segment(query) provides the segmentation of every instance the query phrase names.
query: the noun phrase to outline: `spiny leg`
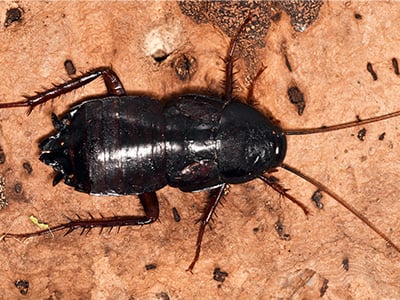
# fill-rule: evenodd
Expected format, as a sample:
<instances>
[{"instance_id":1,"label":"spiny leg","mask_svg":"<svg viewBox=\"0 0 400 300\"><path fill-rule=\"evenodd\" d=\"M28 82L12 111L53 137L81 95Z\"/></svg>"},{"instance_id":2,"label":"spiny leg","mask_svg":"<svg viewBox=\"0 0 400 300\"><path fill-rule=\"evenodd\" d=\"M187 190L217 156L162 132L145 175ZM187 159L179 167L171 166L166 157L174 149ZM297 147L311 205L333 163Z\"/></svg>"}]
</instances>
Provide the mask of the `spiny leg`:
<instances>
[{"instance_id":1,"label":"spiny leg","mask_svg":"<svg viewBox=\"0 0 400 300\"><path fill-rule=\"evenodd\" d=\"M269 176L269 177L261 175L261 176L257 177L259 178L284 197L285 197L300 207L303 211L305 215L309 215L310 213L309 209L306 206L291 195L287 193L288 190L284 188L284 187L274 180Z\"/></svg>"},{"instance_id":2,"label":"spiny leg","mask_svg":"<svg viewBox=\"0 0 400 300\"><path fill-rule=\"evenodd\" d=\"M233 76L233 65L235 60L234 57L234 53L238 39L245 26L251 21L252 17L253 16L249 16L239 28L237 33L236 34L231 40L229 50L226 58L225 61L226 66L225 67L225 105L232 101L233 87L234 83Z\"/></svg>"},{"instance_id":3,"label":"spiny leg","mask_svg":"<svg viewBox=\"0 0 400 300\"><path fill-rule=\"evenodd\" d=\"M144 225L152 223L158 219L159 215L159 206L157 196L155 192L149 192L138 195L144 210L146 216L120 216L108 217L97 219L92 218L87 220L83 220L78 216L78 220L71 220L67 223L62 224L39 231L30 233L20 234L5 233L2 237L2 239L13 237L13 238L22 239L50 234L57 231L66 230L65 236L66 235L78 229L82 229L81 235L85 230L89 231L93 228L97 227L104 228L110 228L110 230L114 227Z\"/></svg>"},{"instance_id":4,"label":"spiny leg","mask_svg":"<svg viewBox=\"0 0 400 300\"><path fill-rule=\"evenodd\" d=\"M266 66L262 66L261 69L260 69L252 80L252 81L248 89L247 100L246 98L246 103L251 106L255 106L257 103L257 101L254 95L255 84L260 77L261 75L267 68Z\"/></svg>"},{"instance_id":5,"label":"spiny leg","mask_svg":"<svg viewBox=\"0 0 400 300\"><path fill-rule=\"evenodd\" d=\"M35 107L59 96L65 94L83 86L89 83L99 77L102 76L106 86L109 95L120 96L127 95L120 80L113 70L107 67L101 67L93 70L78 77L68 81L62 84L54 86L53 88L37 94L33 96L25 96L26 100L16 102L4 103L0 103L0 109L4 108L23 107L28 107L28 111L27 114L30 114Z\"/></svg>"},{"instance_id":6,"label":"spiny leg","mask_svg":"<svg viewBox=\"0 0 400 300\"><path fill-rule=\"evenodd\" d=\"M200 220L201 224L199 230L196 245L196 250L195 255L190 265L186 271L192 271L197 261L198 261L201 249L201 245L205 229L207 225L211 219L214 212L224 193L225 188L227 184L223 184L223 185L219 187L212 190L209 201L205 210Z\"/></svg>"}]
</instances>

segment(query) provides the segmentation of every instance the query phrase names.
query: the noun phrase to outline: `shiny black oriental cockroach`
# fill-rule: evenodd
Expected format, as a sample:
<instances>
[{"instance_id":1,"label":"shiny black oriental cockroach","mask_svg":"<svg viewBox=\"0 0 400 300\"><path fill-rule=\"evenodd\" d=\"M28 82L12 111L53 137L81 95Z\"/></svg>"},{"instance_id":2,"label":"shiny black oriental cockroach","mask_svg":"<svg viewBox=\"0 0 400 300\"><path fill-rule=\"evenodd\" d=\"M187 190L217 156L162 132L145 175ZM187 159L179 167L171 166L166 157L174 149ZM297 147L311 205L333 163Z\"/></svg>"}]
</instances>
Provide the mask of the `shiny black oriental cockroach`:
<instances>
[{"instance_id":1,"label":"shiny black oriental cockroach","mask_svg":"<svg viewBox=\"0 0 400 300\"><path fill-rule=\"evenodd\" d=\"M40 143L40 160L53 168L56 173L52 185L58 184L62 180L79 192L95 195L138 195L144 210L144 216L117 216L105 218L84 220L80 218L37 232L21 234L6 233L2 237L27 238L64 230L67 234L77 229L90 230L95 227L106 228L150 224L159 218L159 207L156 191L167 185L178 188L184 192L210 190L210 197L200 221L200 227L197 238L195 255L187 270L192 271L199 258L202 241L205 229L224 194L227 184L239 184L257 179L261 180L285 197L298 204L307 215L308 209L286 191L270 173L280 167L299 176L333 198L368 226L396 250L400 250L386 235L347 202L320 182L284 163L287 145L286 136L326 132L365 124L400 116L400 111L382 116L332 126L294 130L280 128L254 108L233 98L233 72L234 52L238 37L246 22L231 41L226 60L225 96L221 98L198 94L189 94L176 97L163 103L144 95L126 95L125 89L114 71L109 68L98 68L60 85L19 102L0 103L0 108L28 107L28 114L37 106L59 96L83 86L101 76L108 90L108 96L85 101L73 107L60 119L53 114L52 119L56 132Z\"/></svg>"}]
</instances>

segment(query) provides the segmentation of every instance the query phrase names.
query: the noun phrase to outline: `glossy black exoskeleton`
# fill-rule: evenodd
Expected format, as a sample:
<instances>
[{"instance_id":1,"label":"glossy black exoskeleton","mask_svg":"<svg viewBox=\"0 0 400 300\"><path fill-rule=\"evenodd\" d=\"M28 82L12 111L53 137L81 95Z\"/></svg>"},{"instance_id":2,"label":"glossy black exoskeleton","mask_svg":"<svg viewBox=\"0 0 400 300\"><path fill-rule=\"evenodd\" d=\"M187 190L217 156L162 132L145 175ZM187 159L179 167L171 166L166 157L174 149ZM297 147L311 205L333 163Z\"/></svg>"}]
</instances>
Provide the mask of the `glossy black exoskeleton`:
<instances>
[{"instance_id":1,"label":"glossy black exoskeleton","mask_svg":"<svg viewBox=\"0 0 400 300\"><path fill-rule=\"evenodd\" d=\"M145 212L145 216L118 216L107 218L83 220L75 220L37 232L25 234L6 234L5 237L27 238L65 229L69 233L79 228L89 230L94 227L114 227L149 224L159 217L159 209L156 191L168 184L185 192L210 190L210 198L201 220L195 256L188 269L192 270L199 257L204 231L224 193L227 184L238 184L259 178L283 195L297 204L307 213L307 209L286 191L273 177L265 174L281 167L298 175L335 199L368 225L398 251L398 247L362 215L341 198L319 182L283 163L286 151L286 135L305 134L333 130L370 123L400 115L400 112L359 121L328 127L294 130L283 130L254 108L232 99L233 83L233 56L237 35L231 42L226 62L225 99L195 94L183 95L163 103L144 95L128 96L116 74L109 68L99 68L23 101L0 104L0 108L29 107L29 114L34 107L56 97L83 86L101 76L105 82L109 96L85 101L74 107L60 119L53 114L53 122L56 132L40 143L40 160L53 168L56 173L53 186L62 180L80 192L96 195L138 195Z\"/></svg>"},{"instance_id":2,"label":"glossy black exoskeleton","mask_svg":"<svg viewBox=\"0 0 400 300\"><path fill-rule=\"evenodd\" d=\"M60 120L53 116L56 133L40 143L40 160L53 167L57 174L54 180L55 185L62 179L69 185L79 191L95 195L125 195L140 194L157 191L166 185L180 188L183 192L189 192L215 188L227 183L242 183L253 179L278 166L282 163L286 150L286 140L280 128L273 125L269 120L256 110L240 102L231 102L226 105L221 99L200 95L184 95L164 104L145 96L116 96L90 100L74 107Z\"/></svg>"}]
</instances>

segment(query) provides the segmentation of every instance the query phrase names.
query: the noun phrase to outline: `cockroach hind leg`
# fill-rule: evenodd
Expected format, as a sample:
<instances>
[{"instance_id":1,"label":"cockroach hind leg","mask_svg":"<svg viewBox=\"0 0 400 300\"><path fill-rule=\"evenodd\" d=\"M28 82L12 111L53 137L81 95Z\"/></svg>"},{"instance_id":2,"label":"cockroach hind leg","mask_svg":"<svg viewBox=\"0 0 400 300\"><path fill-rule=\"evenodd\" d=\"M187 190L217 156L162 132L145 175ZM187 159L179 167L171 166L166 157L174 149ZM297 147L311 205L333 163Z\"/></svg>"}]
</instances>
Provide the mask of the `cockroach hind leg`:
<instances>
[{"instance_id":1,"label":"cockroach hind leg","mask_svg":"<svg viewBox=\"0 0 400 300\"><path fill-rule=\"evenodd\" d=\"M106 86L109 95L120 96L126 95L125 89L117 76L111 68L105 67L101 67L93 70L81 76L55 86L42 92L37 92L32 96L23 96L24 100L6 103L0 103L0 109L7 108L24 107L28 107L27 116L31 113L35 107L45 103L48 101L84 86L99 77L102 77Z\"/></svg>"}]
</instances>

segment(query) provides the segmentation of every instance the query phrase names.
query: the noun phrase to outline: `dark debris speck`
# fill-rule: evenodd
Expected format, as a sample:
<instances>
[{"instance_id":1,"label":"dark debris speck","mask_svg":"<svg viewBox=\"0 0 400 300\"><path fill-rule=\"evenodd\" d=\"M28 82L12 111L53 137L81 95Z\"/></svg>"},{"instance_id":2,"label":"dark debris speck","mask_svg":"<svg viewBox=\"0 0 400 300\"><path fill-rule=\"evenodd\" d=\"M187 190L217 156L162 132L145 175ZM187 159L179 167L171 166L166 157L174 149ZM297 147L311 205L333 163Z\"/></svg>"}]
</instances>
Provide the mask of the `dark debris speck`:
<instances>
[{"instance_id":1,"label":"dark debris speck","mask_svg":"<svg viewBox=\"0 0 400 300\"><path fill-rule=\"evenodd\" d=\"M284 54L285 64L289 71L290 72L292 72L292 68L287 55L288 54Z\"/></svg>"},{"instance_id":2,"label":"dark debris speck","mask_svg":"<svg viewBox=\"0 0 400 300\"><path fill-rule=\"evenodd\" d=\"M23 167L29 175L30 174L33 172L33 169L30 163L29 162L25 162L23 163Z\"/></svg>"},{"instance_id":3,"label":"dark debris speck","mask_svg":"<svg viewBox=\"0 0 400 300\"><path fill-rule=\"evenodd\" d=\"M357 137L360 141L364 141L366 134L367 130L365 128L361 128L363 129L360 129L357 135Z\"/></svg>"},{"instance_id":4,"label":"dark debris speck","mask_svg":"<svg viewBox=\"0 0 400 300\"><path fill-rule=\"evenodd\" d=\"M185 81L190 80L192 77L196 72L198 68L198 66L196 58L189 54L183 54L178 57L171 63L171 67L173 67L175 71L176 74L180 80Z\"/></svg>"},{"instance_id":5,"label":"dark debris speck","mask_svg":"<svg viewBox=\"0 0 400 300\"><path fill-rule=\"evenodd\" d=\"M213 279L216 281L220 282L224 282L226 278L227 276L228 278L228 273L224 271L223 271L218 267L214 269L213 275Z\"/></svg>"},{"instance_id":6,"label":"dark debris speck","mask_svg":"<svg viewBox=\"0 0 400 300\"><path fill-rule=\"evenodd\" d=\"M346 256L344 259L343 257L342 264L345 271L349 271L349 260Z\"/></svg>"},{"instance_id":7,"label":"dark debris speck","mask_svg":"<svg viewBox=\"0 0 400 300\"><path fill-rule=\"evenodd\" d=\"M19 289L20 293L23 295L27 295L29 287L29 281L23 280L16 280L14 283L15 287Z\"/></svg>"},{"instance_id":8,"label":"dark debris speck","mask_svg":"<svg viewBox=\"0 0 400 300\"><path fill-rule=\"evenodd\" d=\"M66 71L68 75L75 75L76 73L76 69L73 63L70 59L68 59L64 61L64 66Z\"/></svg>"},{"instance_id":9,"label":"dark debris speck","mask_svg":"<svg viewBox=\"0 0 400 300\"><path fill-rule=\"evenodd\" d=\"M392 64L394 71L394 72L396 75L400 75L399 67L398 62L396 58L392 58Z\"/></svg>"},{"instance_id":10,"label":"dark debris speck","mask_svg":"<svg viewBox=\"0 0 400 300\"><path fill-rule=\"evenodd\" d=\"M179 213L176 207L173 207L172 210L173 215L175 223L176 222L180 222L181 218Z\"/></svg>"},{"instance_id":11,"label":"dark debris speck","mask_svg":"<svg viewBox=\"0 0 400 300\"><path fill-rule=\"evenodd\" d=\"M291 103L297 106L298 115L302 115L304 111L306 105L305 102L304 95L297 86L291 86L293 87L289 87L287 92Z\"/></svg>"},{"instance_id":12,"label":"dark debris speck","mask_svg":"<svg viewBox=\"0 0 400 300\"><path fill-rule=\"evenodd\" d=\"M320 297L323 297L325 294L328 288L328 286L329 280L326 278L324 278L322 287L320 289Z\"/></svg>"},{"instance_id":13,"label":"dark debris speck","mask_svg":"<svg viewBox=\"0 0 400 300\"><path fill-rule=\"evenodd\" d=\"M153 270L157 268L156 264L148 264L145 266L146 270Z\"/></svg>"},{"instance_id":14,"label":"dark debris speck","mask_svg":"<svg viewBox=\"0 0 400 300\"><path fill-rule=\"evenodd\" d=\"M277 232L281 240L289 241L291 239L290 234L284 232L284 227L281 221L279 219L275 224L275 229Z\"/></svg>"},{"instance_id":15,"label":"dark debris speck","mask_svg":"<svg viewBox=\"0 0 400 300\"><path fill-rule=\"evenodd\" d=\"M20 183L16 183L14 187L15 192L19 194L20 193L22 192L22 184Z\"/></svg>"},{"instance_id":16,"label":"dark debris speck","mask_svg":"<svg viewBox=\"0 0 400 300\"><path fill-rule=\"evenodd\" d=\"M319 190L315 191L311 198L312 200L315 204L318 209L323 209L323 202L322 204L321 200L323 196L320 190L318 189Z\"/></svg>"},{"instance_id":17,"label":"dark debris speck","mask_svg":"<svg viewBox=\"0 0 400 300\"><path fill-rule=\"evenodd\" d=\"M372 64L369 61L367 64L367 70L371 75L374 81L376 81L378 78L377 74L373 68Z\"/></svg>"},{"instance_id":18,"label":"dark debris speck","mask_svg":"<svg viewBox=\"0 0 400 300\"><path fill-rule=\"evenodd\" d=\"M21 8L17 7L16 8L12 8L6 11L6 18L4 24L5 27L7 27L11 25L12 23L17 22L21 22L23 13L23 11Z\"/></svg>"},{"instance_id":19,"label":"dark debris speck","mask_svg":"<svg viewBox=\"0 0 400 300\"><path fill-rule=\"evenodd\" d=\"M6 159L6 157L4 151L0 145L0 164L4 164Z\"/></svg>"}]
</instances>

